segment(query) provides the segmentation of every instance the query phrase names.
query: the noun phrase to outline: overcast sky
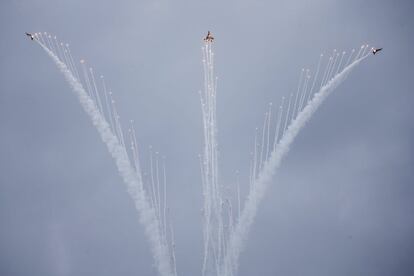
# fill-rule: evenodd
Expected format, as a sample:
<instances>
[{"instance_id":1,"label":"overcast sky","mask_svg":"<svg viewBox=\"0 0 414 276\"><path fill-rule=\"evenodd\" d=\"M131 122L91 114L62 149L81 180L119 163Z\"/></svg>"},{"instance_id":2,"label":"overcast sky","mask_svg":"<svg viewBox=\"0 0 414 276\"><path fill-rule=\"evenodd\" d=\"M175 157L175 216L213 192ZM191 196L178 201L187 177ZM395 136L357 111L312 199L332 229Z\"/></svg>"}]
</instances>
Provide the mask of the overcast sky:
<instances>
[{"instance_id":1,"label":"overcast sky","mask_svg":"<svg viewBox=\"0 0 414 276\"><path fill-rule=\"evenodd\" d=\"M272 183L260 208L241 259L239 275L320 275L357 276L414 275L414 172L413 81L414 7L412 1L359 0L279 1L262 0L204 1L128 0L124 1L2 0L0 4L0 235L0 274L5 276L92 275L157 275L146 238L135 208L106 148L63 77L40 47L26 39L24 32L46 31L69 43L76 60L84 58L113 90L122 122L135 119L144 170L148 170L148 149L150 145L167 157L168 195L176 237L178 275L200 275L202 258L201 189L198 155L202 150L202 125L198 91L203 87L201 55L202 38L210 29L215 37L216 70L218 77L218 136L220 152L220 180L222 184L233 185L236 170L240 170L243 196L247 191L247 181L255 128L261 125L269 101L279 105L282 96L295 92L301 68L315 68L321 53L329 53L334 49L349 51L364 43L385 48L382 52L365 60L321 107L297 138Z\"/></svg>"}]
</instances>

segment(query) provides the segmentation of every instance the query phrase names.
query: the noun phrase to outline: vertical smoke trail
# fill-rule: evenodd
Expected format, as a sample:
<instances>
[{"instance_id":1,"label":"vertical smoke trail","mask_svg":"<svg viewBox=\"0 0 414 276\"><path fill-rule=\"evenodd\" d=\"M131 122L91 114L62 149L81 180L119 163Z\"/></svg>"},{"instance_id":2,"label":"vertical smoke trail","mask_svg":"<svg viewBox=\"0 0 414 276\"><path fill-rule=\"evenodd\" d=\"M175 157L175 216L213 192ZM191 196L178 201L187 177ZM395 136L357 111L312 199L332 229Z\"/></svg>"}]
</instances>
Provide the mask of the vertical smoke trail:
<instances>
[{"instance_id":1,"label":"vertical smoke trail","mask_svg":"<svg viewBox=\"0 0 414 276\"><path fill-rule=\"evenodd\" d=\"M175 253L175 237L173 227L171 221L169 227L170 228L171 244L172 245L171 248L171 261L173 269L173 275L176 276L177 276L176 260Z\"/></svg>"},{"instance_id":2,"label":"vertical smoke trail","mask_svg":"<svg viewBox=\"0 0 414 276\"><path fill-rule=\"evenodd\" d=\"M252 171L252 179L251 183L252 185L255 178L256 178L257 164L258 163L257 160L258 153L257 152L257 129L258 131L257 127L255 130L254 141L254 148L253 155L252 166L253 164Z\"/></svg>"},{"instance_id":3,"label":"vertical smoke trail","mask_svg":"<svg viewBox=\"0 0 414 276\"><path fill-rule=\"evenodd\" d=\"M86 67L85 62L86 61L82 60L80 61L83 73L85 84L86 82L86 90L88 95L91 99L94 104L96 103L93 93L92 95L91 87L87 71Z\"/></svg>"},{"instance_id":4,"label":"vertical smoke trail","mask_svg":"<svg viewBox=\"0 0 414 276\"><path fill-rule=\"evenodd\" d=\"M63 60L62 57L58 41L57 42L57 38L55 35L52 40L52 44L54 39L54 41L56 49L56 53L55 53L58 58L58 59Z\"/></svg>"},{"instance_id":5,"label":"vertical smoke trail","mask_svg":"<svg viewBox=\"0 0 414 276\"><path fill-rule=\"evenodd\" d=\"M340 54L338 52L337 55L335 57L332 68L330 69L327 80L333 79L331 78L333 77L332 74L335 70L336 65L336 61L338 60Z\"/></svg>"},{"instance_id":6,"label":"vertical smoke trail","mask_svg":"<svg viewBox=\"0 0 414 276\"><path fill-rule=\"evenodd\" d=\"M139 212L140 221L143 225L151 246L151 250L159 273L163 276L169 276L176 275L175 268L172 266L169 249L162 241L162 236L160 230L160 223L157 219L154 209L151 208L148 202L147 196L143 187L143 183L131 164L125 148L111 130L108 124L94 103L80 83L74 76L67 66L58 59L58 57L39 41L37 41L40 45L52 59L63 74L66 80L70 85L77 96L84 110L88 114L101 137L115 161L119 172L127 186L128 192L134 201L136 207Z\"/></svg>"},{"instance_id":7,"label":"vertical smoke trail","mask_svg":"<svg viewBox=\"0 0 414 276\"><path fill-rule=\"evenodd\" d=\"M347 52L343 51L342 54L339 64L339 65L335 73L335 75L338 74L341 68L343 59L346 53Z\"/></svg>"},{"instance_id":8,"label":"vertical smoke trail","mask_svg":"<svg viewBox=\"0 0 414 276\"><path fill-rule=\"evenodd\" d=\"M266 153L265 160L267 160L269 156L270 139L270 129L272 113L272 103L270 103L269 106L269 116L267 127L267 136L266 149Z\"/></svg>"},{"instance_id":9,"label":"vertical smoke trail","mask_svg":"<svg viewBox=\"0 0 414 276\"><path fill-rule=\"evenodd\" d=\"M240 218L241 211L241 207L240 190L239 173L237 170L236 180L237 196L237 208L238 206L237 213L237 222Z\"/></svg>"},{"instance_id":10,"label":"vertical smoke trail","mask_svg":"<svg viewBox=\"0 0 414 276\"><path fill-rule=\"evenodd\" d=\"M290 94L288 105L288 107L285 119L285 123L283 128L282 137L284 136L286 129L288 125L289 120L290 112L291 103L293 94Z\"/></svg>"},{"instance_id":11,"label":"vertical smoke trail","mask_svg":"<svg viewBox=\"0 0 414 276\"><path fill-rule=\"evenodd\" d=\"M158 204L157 208L159 221L162 221L161 209L161 197L160 184L159 167L159 155L157 151L156 153L156 173L157 191L157 198Z\"/></svg>"},{"instance_id":12,"label":"vertical smoke trail","mask_svg":"<svg viewBox=\"0 0 414 276\"><path fill-rule=\"evenodd\" d=\"M298 112L300 112L302 109L304 104L306 104L305 100L308 89L308 84L310 79L309 70L308 68L307 72L306 81L305 80L304 90L302 94L302 98L301 96ZM292 117L292 119L294 118L296 117Z\"/></svg>"},{"instance_id":13,"label":"vertical smoke trail","mask_svg":"<svg viewBox=\"0 0 414 276\"><path fill-rule=\"evenodd\" d=\"M282 123L283 109L284 102L285 98L283 96L282 98L282 102L279 108L278 115L278 119L276 127L276 129L274 137L274 141L272 149L272 151L274 150L277 144L277 142L279 139L281 123Z\"/></svg>"},{"instance_id":14,"label":"vertical smoke trail","mask_svg":"<svg viewBox=\"0 0 414 276\"><path fill-rule=\"evenodd\" d=\"M103 108L102 103L100 97L99 92L97 88L97 87L94 74L93 72L93 68L89 68L90 73L93 86L94 87L92 87L95 94L95 96L97 100L97 105L99 109L100 112L106 121Z\"/></svg>"},{"instance_id":15,"label":"vertical smoke trail","mask_svg":"<svg viewBox=\"0 0 414 276\"><path fill-rule=\"evenodd\" d=\"M237 269L238 265L238 259L251 226L254 220L257 211L258 205L262 199L271 180L285 155L289 152L290 146L299 132L305 125L319 107L331 93L338 86L344 81L349 73L367 56L363 57L355 61L345 68L325 85L321 88L319 92L314 95L312 99L291 123L274 150L255 181L253 188L250 192L239 221L230 236L228 254L225 259L225 265L224 272L221 276L229 275L232 269Z\"/></svg>"},{"instance_id":16,"label":"vertical smoke trail","mask_svg":"<svg viewBox=\"0 0 414 276\"><path fill-rule=\"evenodd\" d=\"M369 46L370 45L366 44L362 54L361 56L365 56L366 55L366 51L367 49L369 53Z\"/></svg>"},{"instance_id":17,"label":"vertical smoke trail","mask_svg":"<svg viewBox=\"0 0 414 276\"><path fill-rule=\"evenodd\" d=\"M63 56L64 62L69 68L70 71L73 72L74 72L74 69L73 71L70 65L70 61L69 63L66 53L67 52L62 42L60 44L60 48Z\"/></svg>"},{"instance_id":18,"label":"vertical smoke trail","mask_svg":"<svg viewBox=\"0 0 414 276\"><path fill-rule=\"evenodd\" d=\"M312 85L309 93L307 97L306 96L306 101L305 103L307 104L309 100L310 96L311 98L313 94L313 90L314 88L319 75L320 67L323 56L323 54L321 54L319 58L319 59L315 75L313 79Z\"/></svg>"},{"instance_id":19,"label":"vertical smoke trail","mask_svg":"<svg viewBox=\"0 0 414 276\"><path fill-rule=\"evenodd\" d=\"M227 247L228 229L225 224L226 220L225 212L227 207L223 198L223 187L218 184L218 153L216 113L217 79L214 75L214 55L211 41L207 41L202 49L203 57L204 81L204 91L200 93L201 99L202 114L204 138L204 149L201 166L204 204L203 209L203 229L204 251L202 270L202 275L211 274L219 275Z\"/></svg>"},{"instance_id":20,"label":"vertical smoke trail","mask_svg":"<svg viewBox=\"0 0 414 276\"><path fill-rule=\"evenodd\" d=\"M40 31L39 33L35 33L36 39L40 41L42 44L46 44L44 39L43 38L42 34Z\"/></svg>"},{"instance_id":21,"label":"vertical smoke trail","mask_svg":"<svg viewBox=\"0 0 414 276\"><path fill-rule=\"evenodd\" d=\"M53 53L56 53L56 50L52 41L52 36L50 35L47 36L48 40L49 46Z\"/></svg>"},{"instance_id":22,"label":"vertical smoke trail","mask_svg":"<svg viewBox=\"0 0 414 276\"><path fill-rule=\"evenodd\" d=\"M262 130L262 134L261 147L259 163L259 169L263 168L262 167L262 165L265 160L263 157L264 157L265 141L266 128L267 122L269 118L269 113L266 112Z\"/></svg>"},{"instance_id":23,"label":"vertical smoke trail","mask_svg":"<svg viewBox=\"0 0 414 276\"><path fill-rule=\"evenodd\" d=\"M75 73L78 80L80 80L80 76L77 68L71 53L69 46L69 44L65 44L67 45L67 48L70 60L72 64L72 66L75 70Z\"/></svg>"},{"instance_id":24,"label":"vertical smoke trail","mask_svg":"<svg viewBox=\"0 0 414 276\"><path fill-rule=\"evenodd\" d=\"M347 63L346 61L345 67L347 67L350 63L352 57L355 52L355 49L352 49L351 53L348 58Z\"/></svg>"},{"instance_id":25,"label":"vertical smoke trail","mask_svg":"<svg viewBox=\"0 0 414 276\"><path fill-rule=\"evenodd\" d=\"M66 48L63 46L63 42L62 44L61 42L63 55L64 59L64 62L68 67L71 72L75 72L73 67L72 67L68 57Z\"/></svg>"},{"instance_id":26,"label":"vertical smoke trail","mask_svg":"<svg viewBox=\"0 0 414 276\"><path fill-rule=\"evenodd\" d=\"M328 60L328 62L323 74L322 77L320 84L320 88L318 89L321 89L324 85L325 79L327 74L328 68L329 70L330 63L332 59L331 55Z\"/></svg>"},{"instance_id":27,"label":"vertical smoke trail","mask_svg":"<svg viewBox=\"0 0 414 276\"><path fill-rule=\"evenodd\" d=\"M301 71L300 77L297 90L296 95L294 107L294 116L296 116L296 113L298 101L301 88L301 84L303 75L304 75L305 70L304 67Z\"/></svg>"},{"instance_id":28,"label":"vertical smoke trail","mask_svg":"<svg viewBox=\"0 0 414 276\"><path fill-rule=\"evenodd\" d=\"M362 45L359 50L356 56L355 55L354 61L358 60L360 57L360 56L365 49L365 45Z\"/></svg>"},{"instance_id":29,"label":"vertical smoke trail","mask_svg":"<svg viewBox=\"0 0 414 276\"><path fill-rule=\"evenodd\" d=\"M99 77L101 78L104 95L105 103L106 108L108 117L109 117L109 121L112 132L114 129L114 125L113 120L112 113L109 102L108 95L108 94L105 81L104 76Z\"/></svg>"}]
</instances>

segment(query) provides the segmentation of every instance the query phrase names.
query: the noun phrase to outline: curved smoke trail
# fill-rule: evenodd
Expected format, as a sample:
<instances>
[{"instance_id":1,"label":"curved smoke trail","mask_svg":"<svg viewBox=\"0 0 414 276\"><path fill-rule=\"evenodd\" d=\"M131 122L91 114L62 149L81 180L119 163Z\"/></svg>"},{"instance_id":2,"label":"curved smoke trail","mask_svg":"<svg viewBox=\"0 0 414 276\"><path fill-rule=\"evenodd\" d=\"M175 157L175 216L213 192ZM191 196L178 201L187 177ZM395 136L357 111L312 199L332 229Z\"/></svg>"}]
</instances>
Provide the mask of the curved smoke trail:
<instances>
[{"instance_id":1,"label":"curved smoke trail","mask_svg":"<svg viewBox=\"0 0 414 276\"><path fill-rule=\"evenodd\" d=\"M239 220L230 237L223 275L226 276L235 273L238 267L238 260L250 228L256 215L258 206L264 195L269 184L280 165L282 160L288 152L292 143L299 132L305 125L319 107L331 93L338 86L344 81L349 73L363 60L369 55L366 55L350 64L334 77L316 93L312 99L292 122L264 165L253 185Z\"/></svg>"},{"instance_id":2,"label":"curved smoke trail","mask_svg":"<svg viewBox=\"0 0 414 276\"><path fill-rule=\"evenodd\" d=\"M119 172L127 186L128 192L134 201L136 207L139 212L140 222L145 228L145 233L149 239L153 256L155 260L158 271L162 276L171 276L175 275L174 271L170 262L170 255L167 247L162 241L162 236L160 230L160 224L156 216L154 209L150 207L143 185L142 179L140 173L134 170L131 164L125 148L114 134L109 125L81 84L74 76L67 66L51 51L39 41L37 41L40 45L53 60L77 96L83 108L90 118L115 161Z\"/></svg>"}]
</instances>

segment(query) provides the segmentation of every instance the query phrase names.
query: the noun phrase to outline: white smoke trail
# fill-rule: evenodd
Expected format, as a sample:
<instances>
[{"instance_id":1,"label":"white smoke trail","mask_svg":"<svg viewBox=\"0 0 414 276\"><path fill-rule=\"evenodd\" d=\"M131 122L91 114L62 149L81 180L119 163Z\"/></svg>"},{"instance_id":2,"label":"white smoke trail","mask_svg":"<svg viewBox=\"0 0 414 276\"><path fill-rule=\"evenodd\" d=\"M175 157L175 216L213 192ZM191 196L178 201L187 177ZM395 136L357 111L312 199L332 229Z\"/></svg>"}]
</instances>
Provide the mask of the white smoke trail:
<instances>
[{"instance_id":1,"label":"white smoke trail","mask_svg":"<svg viewBox=\"0 0 414 276\"><path fill-rule=\"evenodd\" d=\"M204 150L201 165L204 204L203 211L203 228L204 250L202 269L202 275L210 274L212 269L216 270L217 274L221 265L221 260L223 259L225 247L225 241L223 219L223 207L222 188L218 183L218 153L217 138L216 115L216 102L217 80L214 75L214 54L212 50L212 46L210 42L206 42L202 49L203 57L204 79L204 91L200 93L200 97L202 108L202 113L204 136Z\"/></svg>"},{"instance_id":2,"label":"white smoke trail","mask_svg":"<svg viewBox=\"0 0 414 276\"><path fill-rule=\"evenodd\" d=\"M263 162L267 159L262 157L264 157L265 142L266 128L267 122L269 118L269 113L266 112L262 130L262 135L260 155L259 164L259 169L263 168L262 167Z\"/></svg>"},{"instance_id":3,"label":"white smoke trail","mask_svg":"<svg viewBox=\"0 0 414 276\"><path fill-rule=\"evenodd\" d=\"M76 65L72 56L69 46L69 44L67 44L67 48L70 60L75 71L74 71L78 80L80 80L80 76Z\"/></svg>"},{"instance_id":4,"label":"white smoke trail","mask_svg":"<svg viewBox=\"0 0 414 276\"><path fill-rule=\"evenodd\" d=\"M262 199L273 176L280 165L281 161L288 152L292 143L299 132L305 125L319 107L337 86L341 84L352 70L364 59L369 55L366 55L352 63L324 85L319 92L314 95L312 99L291 123L273 151L269 159L264 165L257 178L249 195L239 221L231 234L229 242L229 247L227 251L228 255L226 255L224 272L221 276L226 276L236 272L231 269L237 269L238 265L238 259L257 211L258 205Z\"/></svg>"},{"instance_id":5,"label":"white smoke trail","mask_svg":"<svg viewBox=\"0 0 414 276\"><path fill-rule=\"evenodd\" d=\"M300 91L302 80L303 75L304 75L305 70L304 67L301 71L300 77L298 85L298 89L297 89L295 101L294 108L294 116L296 116L296 112L297 108L295 107L297 107Z\"/></svg>"},{"instance_id":6,"label":"white smoke trail","mask_svg":"<svg viewBox=\"0 0 414 276\"><path fill-rule=\"evenodd\" d=\"M282 97L282 102L279 108L278 115L277 114L278 119L276 127L276 129L274 137L274 141L272 149L272 151L274 150L277 144L277 142L279 139L280 131L282 120L283 113L284 97Z\"/></svg>"},{"instance_id":7,"label":"white smoke trail","mask_svg":"<svg viewBox=\"0 0 414 276\"><path fill-rule=\"evenodd\" d=\"M141 224L145 227L145 232L150 242L152 253L159 273L163 276L172 276L176 274L170 260L169 250L162 241L162 236L160 232L160 225L155 213L154 209L150 207L144 188L140 172L134 170L131 164L125 148L111 130L109 125L97 108L93 101L80 83L64 63L60 61L58 57L45 46L38 41L39 44L54 61L77 96L83 108L90 118L115 161L119 172L127 186L128 192L134 201L136 207L139 212L139 217Z\"/></svg>"},{"instance_id":8,"label":"white smoke trail","mask_svg":"<svg viewBox=\"0 0 414 276\"><path fill-rule=\"evenodd\" d=\"M289 98L288 107L285 119L285 123L283 128L282 137L283 137L288 126L290 111L291 103L293 94L291 93Z\"/></svg>"},{"instance_id":9,"label":"white smoke trail","mask_svg":"<svg viewBox=\"0 0 414 276\"><path fill-rule=\"evenodd\" d=\"M355 49L352 49L352 50L345 65L346 68L350 63L354 53L355 53Z\"/></svg>"},{"instance_id":10,"label":"white smoke trail","mask_svg":"<svg viewBox=\"0 0 414 276\"><path fill-rule=\"evenodd\" d=\"M342 54L339 64L339 65L335 73L335 75L338 74L341 68L343 59L346 53L347 52L343 51Z\"/></svg>"},{"instance_id":11,"label":"white smoke trail","mask_svg":"<svg viewBox=\"0 0 414 276\"><path fill-rule=\"evenodd\" d=\"M315 75L313 78L313 80L311 88L307 97L306 96L306 101L304 102L308 103L309 99L313 94L313 91L317 80L319 75L320 67L323 56L323 54L321 54L319 58L319 59Z\"/></svg>"},{"instance_id":12,"label":"white smoke trail","mask_svg":"<svg viewBox=\"0 0 414 276\"><path fill-rule=\"evenodd\" d=\"M305 101L308 89L308 85L310 80L309 69L308 69L305 83L304 87L300 101L298 112L300 112L301 111L303 107L306 103ZM294 116L292 116L292 119L296 117Z\"/></svg>"},{"instance_id":13,"label":"white smoke trail","mask_svg":"<svg viewBox=\"0 0 414 276\"><path fill-rule=\"evenodd\" d=\"M337 53L334 59L333 65L332 66L329 72L327 80L331 80L333 76L333 72L335 72L336 63L338 59L340 54L338 53Z\"/></svg>"}]
</instances>

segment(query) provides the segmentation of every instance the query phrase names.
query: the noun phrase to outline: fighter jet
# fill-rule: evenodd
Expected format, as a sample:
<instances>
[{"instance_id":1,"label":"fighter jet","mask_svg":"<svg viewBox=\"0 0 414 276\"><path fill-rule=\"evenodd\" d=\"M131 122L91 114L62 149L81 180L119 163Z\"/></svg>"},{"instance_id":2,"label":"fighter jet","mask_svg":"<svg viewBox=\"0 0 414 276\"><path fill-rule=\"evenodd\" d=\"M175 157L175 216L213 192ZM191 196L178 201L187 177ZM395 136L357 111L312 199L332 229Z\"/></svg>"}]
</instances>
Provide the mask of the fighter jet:
<instances>
[{"instance_id":1,"label":"fighter jet","mask_svg":"<svg viewBox=\"0 0 414 276\"><path fill-rule=\"evenodd\" d=\"M25 34L29 37L30 37L31 40L34 40L34 35L31 34L26 32Z\"/></svg>"},{"instance_id":2,"label":"fighter jet","mask_svg":"<svg viewBox=\"0 0 414 276\"><path fill-rule=\"evenodd\" d=\"M384 48L374 48L373 47L372 52L374 55L378 52L382 50Z\"/></svg>"},{"instance_id":3,"label":"fighter jet","mask_svg":"<svg viewBox=\"0 0 414 276\"><path fill-rule=\"evenodd\" d=\"M214 38L211 34L209 30L207 34L207 35L204 39L205 42L213 42Z\"/></svg>"}]
</instances>

